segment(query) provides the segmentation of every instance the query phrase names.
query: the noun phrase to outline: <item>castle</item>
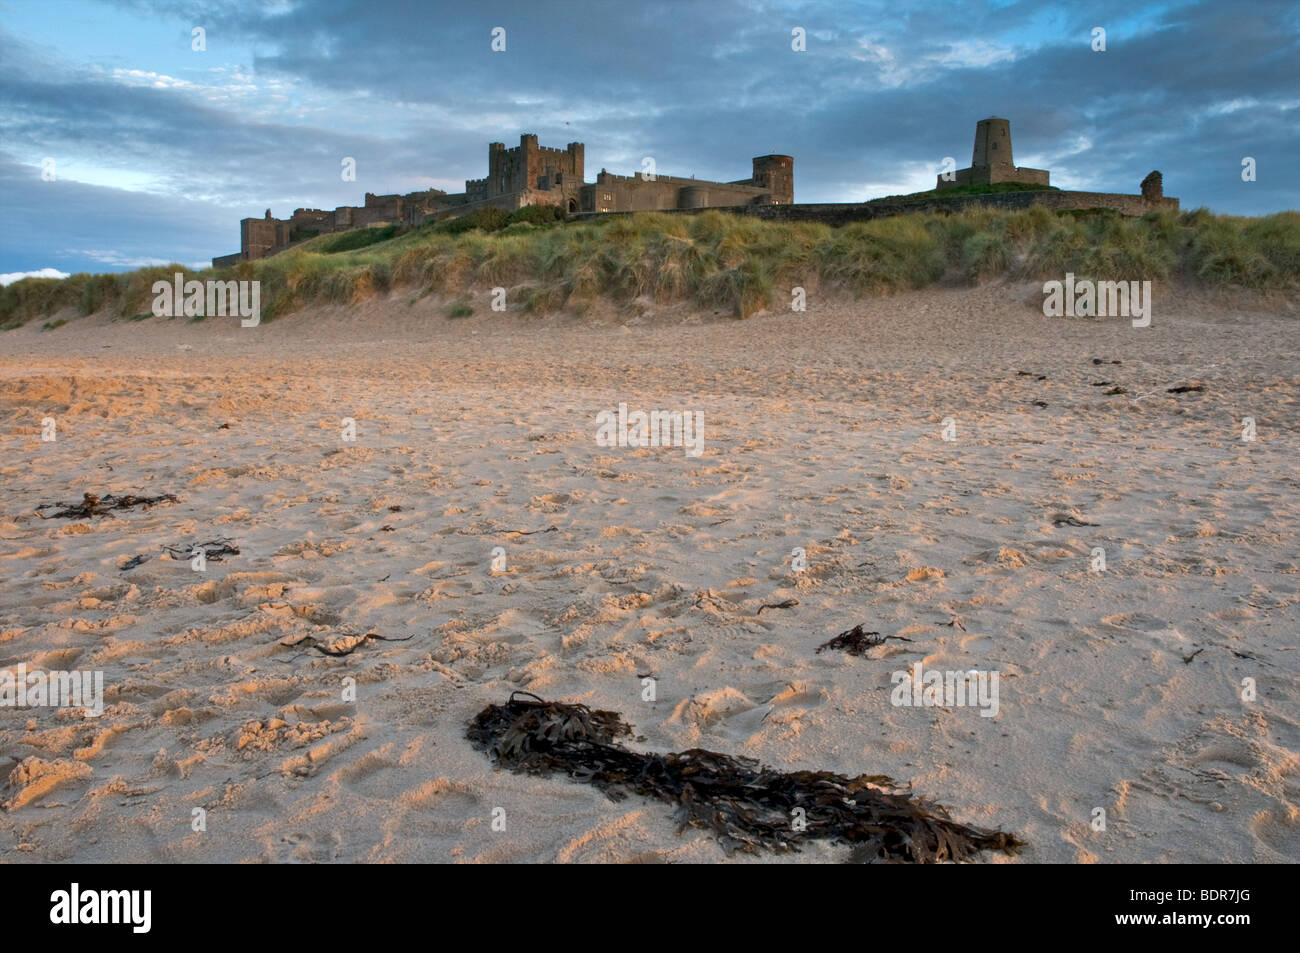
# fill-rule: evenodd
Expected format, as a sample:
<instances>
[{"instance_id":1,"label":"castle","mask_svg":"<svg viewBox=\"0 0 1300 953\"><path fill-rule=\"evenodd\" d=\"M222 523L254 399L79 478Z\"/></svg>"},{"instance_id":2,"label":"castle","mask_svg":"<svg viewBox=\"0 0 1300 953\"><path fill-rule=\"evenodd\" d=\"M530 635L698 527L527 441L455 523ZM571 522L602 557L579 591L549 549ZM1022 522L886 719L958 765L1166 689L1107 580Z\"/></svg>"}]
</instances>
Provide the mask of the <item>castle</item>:
<instances>
[{"instance_id":1,"label":"castle","mask_svg":"<svg viewBox=\"0 0 1300 953\"><path fill-rule=\"evenodd\" d=\"M298 242L321 234L380 224L417 225L433 220L461 215L483 208L498 208L508 211L534 205L558 207L567 214L628 211L673 210L793 203L793 158L774 154L752 159L752 177L728 183L639 173L626 177L611 174L602 169L593 185L584 182L584 143L572 142L562 149L539 146L537 135L523 134L518 147L507 149L503 143L493 142L488 145L488 173L485 178L465 181L465 192L452 194L435 189L399 195L365 194L363 207L344 206L331 210L297 208L289 219L275 219L268 209L264 218L241 219L241 252L211 259L215 268L266 257Z\"/></svg>"},{"instance_id":2,"label":"castle","mask_svg":"<svg viewBox=\"0 0 1300 953\"><path fill-rule=\"evenodd\" d=\"M1046 170L1027 168L1018 168L1014 165L1010 132L1009 121L998 117L991 117L977 122L971 167L955 171L955 179L946 180L942 173L938 176L936 188L940 190L973 185L989 185L1006 182L1011 182L1049 187L1050 173Z\"/></svg>"},{"instance_id":3,"label":"castle","mask_svg":"<svg viewBox=\"0 0 1300 953\"><path fill-rule=\"evenodd\" d=\"M536 135L524 134L514 149L495 142L488 145L488 174L484 179L466 180L464 193L450 194L434 189L401 195L365 195L364 205L331 210L297 209L289 219L251 218L241 220L241 252L212 259L214 268L265 257L315 235L381 224L412 226L492 207L510 211L533 205L556 207L566 215L581 217L643 211L690 213L720 207L731 213L779 221L816 221L835 226L880 217L927 211L947 213L974 206L1020 209L1036 205L1055 210L1110 209L1130 216L1179 207L1179 199L1163 195L1163 177L1155 170L1142 180L1139 195L1053 190L1049 171L1014 166L1009 121L996 116L977 121L971 167L939 174L935 192L967 186L1021 183L1030 189L937 196L931 192L852 203L793 205L793 158L781 154L753 157L751 178L724 183L643 173L620 177L602 169L593 184L584 182L584 144L575 142L562 149L540 147Z\"/></svg>"}]
</instances>

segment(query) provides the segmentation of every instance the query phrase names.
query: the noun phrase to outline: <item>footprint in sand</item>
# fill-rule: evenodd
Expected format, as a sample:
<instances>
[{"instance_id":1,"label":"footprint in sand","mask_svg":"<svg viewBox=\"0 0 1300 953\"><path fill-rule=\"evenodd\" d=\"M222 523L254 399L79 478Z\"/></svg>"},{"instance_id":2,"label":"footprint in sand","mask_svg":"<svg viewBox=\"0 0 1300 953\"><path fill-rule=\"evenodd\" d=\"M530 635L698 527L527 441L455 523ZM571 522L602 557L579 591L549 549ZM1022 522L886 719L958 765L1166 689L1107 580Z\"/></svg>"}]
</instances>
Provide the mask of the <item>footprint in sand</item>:
<instances>
[{"instance_id":1,"label":"footprint in sand","mask_svg":"<svg viewBox=\"0 0 1300 953\"><path fill-rule=\"evenodd\" d=\"M822 686L807 680L786 682L770 699L763 720L771 724L787 724L796 720L808 713L812 709L824 703L829 697L827 690Z\"/></svg>"},{"instance_id":2,"label":"footprint in sand","mask_svg":"<svg viewBox=\"0 0 1300 953\"><path fill-rule=\"evenodd\" d=\"M297 863L316 863L336 861L340 858L342 850L342 838L338 832L326 832L321 834L299 833L295 832L280 837L281 856L272 859L280 862Z\"/></svg>"},{"instance_id":3,"label":"footprint in sand","mask_svg":"<svg viewBox=\"0 0 1300 953\"><path fill-rule=\"evenodd\" d=\"M667 720L667 724L679 724L697 730L711 729L725 720L755 709L758 703L741 691L731 686L725 686L698 694L678 703L672 714Z\"/></svg>"}]
</instances>

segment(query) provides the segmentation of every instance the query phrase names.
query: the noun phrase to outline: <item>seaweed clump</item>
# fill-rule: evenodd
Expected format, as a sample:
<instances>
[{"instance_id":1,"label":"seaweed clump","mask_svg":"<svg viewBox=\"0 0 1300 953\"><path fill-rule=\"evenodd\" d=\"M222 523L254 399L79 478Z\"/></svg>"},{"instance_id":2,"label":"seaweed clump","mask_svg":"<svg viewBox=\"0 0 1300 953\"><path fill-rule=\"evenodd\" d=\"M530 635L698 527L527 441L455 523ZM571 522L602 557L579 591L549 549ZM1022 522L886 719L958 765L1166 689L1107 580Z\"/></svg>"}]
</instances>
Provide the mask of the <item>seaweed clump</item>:
<instances>
[{"instance_id":1,"label":"seaweed clump","mask_svg":"<svg viewBox=\"0 0 1300 953\"><path fill-rule=\"evenodd\" d=\"M517 772L566 775L595 786L617 801L632 793L661 800L678 807L679 832L689 826L711 830L726 852L797 851L801 842L820 838L850 844L852 862L932 862L965 860L985 849L1013 853L1024 844L1010 833L973 827L954 822L943 808L901 791L887 775L845 776L826 771L779 772L751 759L698 749L662 754L633 752L617 741L633 731L617 712L591 709L584 705L548 702L526 692L513 692L505 705L488 705L470 723L466 738L503 766Z\"/></svg>"},{"instance_id":2,"label":"seaweed clump","mask_svg":"<svg viewBox=\"0 0 1300 953\"><path fill-rule=\"evenodd\" d=\"M887 640L912 641L903 636L882 636L878 631L865 631L863 624L858 624L852 629L841 633L819 646L814 653L819 654L826 650L842 650L853 656L862 656L867 649L881 645Z\"/></svg>"}]
</instances>

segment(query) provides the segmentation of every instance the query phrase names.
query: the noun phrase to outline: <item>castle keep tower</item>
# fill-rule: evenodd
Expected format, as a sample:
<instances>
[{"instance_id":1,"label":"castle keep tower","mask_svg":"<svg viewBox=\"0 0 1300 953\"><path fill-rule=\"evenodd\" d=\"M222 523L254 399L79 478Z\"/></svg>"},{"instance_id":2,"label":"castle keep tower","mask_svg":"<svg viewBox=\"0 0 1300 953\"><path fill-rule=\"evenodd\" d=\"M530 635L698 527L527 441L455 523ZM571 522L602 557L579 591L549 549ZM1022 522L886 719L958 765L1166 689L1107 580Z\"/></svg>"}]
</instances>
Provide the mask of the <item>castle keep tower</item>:
<instances>
[{"instance_id":1,"label":"castle keep tower","mask_svg":"<svg viewBox=\"0 0 1300 953\"><path fill-rule=\"evenodd\" d=\"M752 163L753 172L752 181L753 186L767 190L770 195L770 204L793 204L793 157L782 155L768 155L753 158Z\"/></svg>"},{"instance_id":2,"label":"castle keep tower","mask_svg":"<svg viewBox=\"0 0 1300 953\"><path fill-rule=\"evenodd\" d=\"M471 201L482 201L528 190L547 191L558 188L575 193L582 183L584 174L584 147L582 143L569 143L565 149L541 147L535 134L522 134L519 147L508 149L500 142L490 143L488 149L488 174L485 179L467 180L466 190Z\"/></svg>"},{"instance_id":3,"label":"castle keep tower","mask_svg":"<svg viewBox=\"0 0 1300 953\"><path fill-rule=\"evenodd\" d=\"M937 177L936 190L973 185L989 185L1004 182L1012 182L1045 187L1049 185L1050 174L1047 170L1018 168L1014 165L1009 120L998 117L991 117L977 122L971 168L957 170L953 181L946 181L942 173Z\"/></svg>"}]
</instances>

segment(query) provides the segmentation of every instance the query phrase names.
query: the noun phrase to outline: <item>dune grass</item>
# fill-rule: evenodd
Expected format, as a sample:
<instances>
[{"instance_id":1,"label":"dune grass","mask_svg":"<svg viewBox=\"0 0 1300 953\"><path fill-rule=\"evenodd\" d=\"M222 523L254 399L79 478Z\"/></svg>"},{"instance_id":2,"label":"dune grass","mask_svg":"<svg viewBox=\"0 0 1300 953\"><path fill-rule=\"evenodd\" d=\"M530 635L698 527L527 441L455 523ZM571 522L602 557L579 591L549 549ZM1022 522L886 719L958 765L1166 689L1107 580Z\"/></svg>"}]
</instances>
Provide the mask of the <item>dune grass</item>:
<instances>
[{"instance_id":1,"label":"dune grass","mask_svg":"<svg viewBox=\"0 0 1300 953\"><path fill-rule=\"evenodd\" d=\"M1261 218L1218 216L1203 210L1129 217L1114 213L1057 213L1033 206L1019 212L977 207L949 215L930 213L883 218L834 228L819 224L770 222L711 211L696 215L641 214L562 224L534 211L532 220L498 216L471 228L459 219L405 231L365 230L367 242L328 234L270 258L197 272L176 264L113 275L76 274L66 279L28 278L0 290L0 328L12 327L70 306L87 315L105 308L124 320L149 311L152 284L182 271L186 278L260 279L263 321L317 303L353 304L396 288L454 296L464 307L452 309L461 317L473 295L508 287L510 306L541 315L566 308L580 314L597 298L624 303L643 297L661 302L682 301L744 317L767 307L784 306L795 286L858 294L888 294L955 278L975 283L999 278L1050 280L1072 271L1079 279L1188 281L1214 287L1238 287L1261 292L1300 290L1300 212L1285 212Z\"/></svg>"},{"instance_id":2,"label":"dune grass","mask_svg":"<svg viewBox=\"0 0 1300 953\"><path fill-rule=\"evenodd\" d=\"M354 229L334 235L317 247L320 252L333 253L354 250L391 239L399 232L399 226L389 225Z\"/></svg>"}]
</instances>

